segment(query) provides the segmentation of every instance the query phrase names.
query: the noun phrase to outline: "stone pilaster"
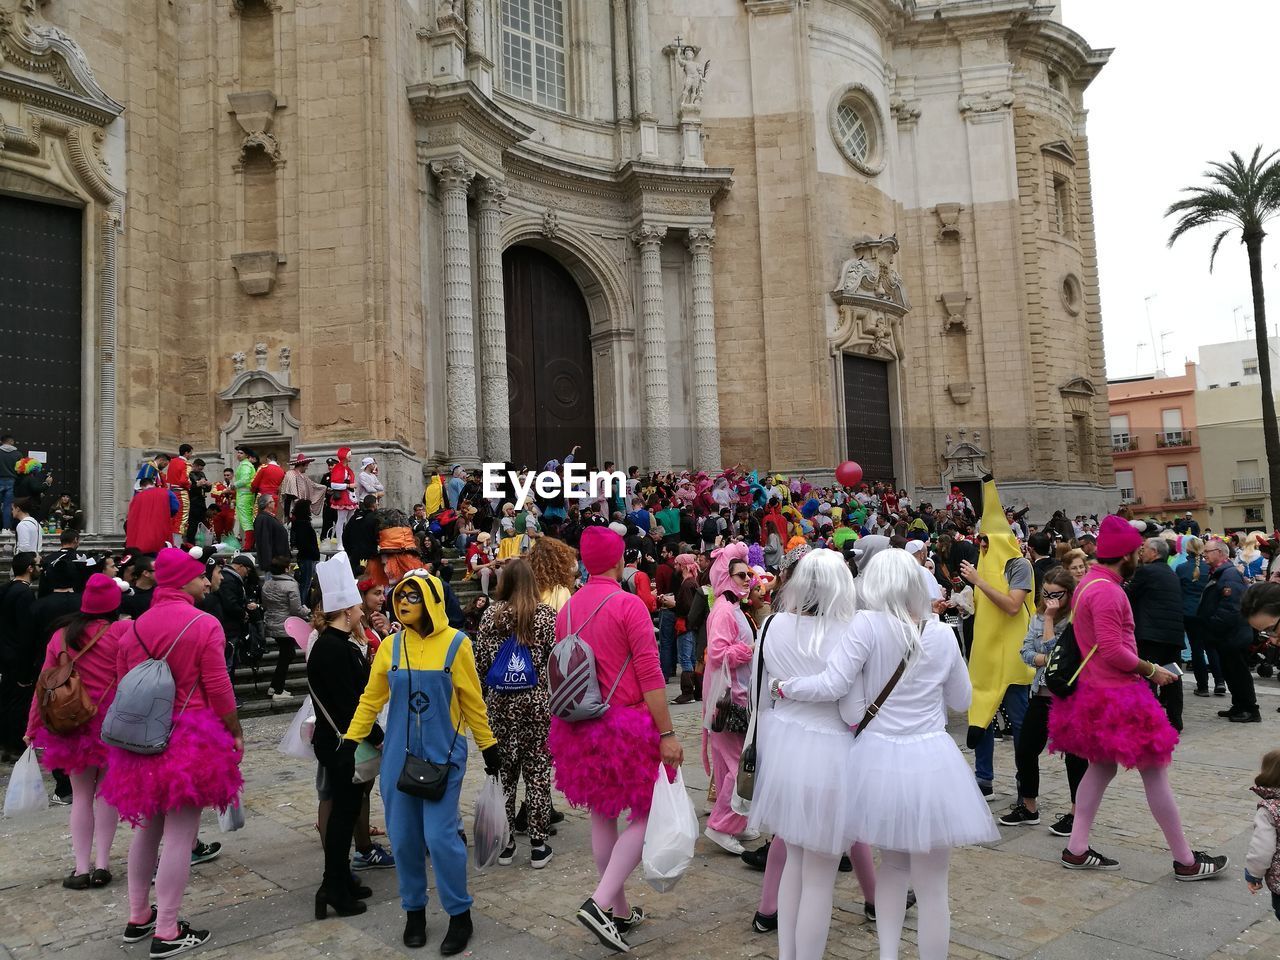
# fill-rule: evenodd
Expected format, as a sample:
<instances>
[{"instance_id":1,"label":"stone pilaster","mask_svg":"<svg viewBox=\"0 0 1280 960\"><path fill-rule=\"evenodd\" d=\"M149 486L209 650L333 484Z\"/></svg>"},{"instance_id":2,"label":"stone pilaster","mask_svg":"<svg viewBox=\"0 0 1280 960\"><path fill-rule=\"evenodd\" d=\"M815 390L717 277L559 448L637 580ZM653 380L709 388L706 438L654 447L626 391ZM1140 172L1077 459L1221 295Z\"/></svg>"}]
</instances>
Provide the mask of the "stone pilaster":
<instances>
[{"instance_id":1,"label":"stone pilaster","mask_svg":"<svg viewBox=\"0 0 1280 960\"><path fill-rule=\"evenodd\" d=\"M631 60L626 0L612 0L613 14L615 81L615 93L617 118L620 123L629 123L632 115L631 71Z\"/></svg>"},{"instance_id":2,"label":"stone pilaster","mask_svg":"<svg viewBox=\"0 0 1280 960\"><path fill-rule=\"evenodd\" d=\"M632 239L640 249L641 259L642 377L646 469L667 470L671 464L669 396L666 325L660 250L668 228L646 223L633 233Z\"/></svg>"},{"instance_id":3,"label":"stone pilaster","mask_svg":"<svg viewBox=\"0 0 1280 960\"><path fill-rule=\"evenodd\" d=\"M487 461L504 462L510 459L510 433L504 291L500 233L503 204L509 194L504 183L485 178L478 186L478 264L479 284L480 382L482 401L482 453Z\"/></svg>"},{"instance_id":4,"label":"stone pilaster","mask_svg":"<svg viewBox=\"0 0 1280 960\"><path fill-rule=\"evenodd\" d=\"M720 425L714 308L711 268L711 251L715 238L715 229L707 227L690 229L687 242L692 259L693 327L693 360L695 415L694 467L710 472L721 468Z\"/></svg>"},{"instance_id":5,"label":"stone pilaster","mask_svg":"<svg viewBox=\"0 0 1280 960\"><path fill-rule=\"evenodd\" d=\"M432 162L431 171L436 178L441 199L443 228L443 272L445 347L447 370L447 423L450 460L468 465L479 464L476 400L475 358L472 344L474 331L467 201L468 188L477 170L461 156Z\"/></svg>"},{"instance_id":6,"label":"stone pilaster","mask_svg":"<svg viewBox=\"0 0 1280 960\"><path fill-rule=\"evenodd\" d=\"M98 288L98 350L99 388L95 444L97 453L94 466L96 475L96 495L93 509L88 518L94 531L101 534L114 534L119 528L119 519L116 514L115 483L117 420L116 344L117 306L117 240L121 219L119 210L113 207L102 212L98 224L98 236L100 281Z\"/></svg>"},{"instance_id":7,"label":"stone pilaster","mask_svg":"<svg viewBox=\"0 0 1280 960\"><path fill-rule=\"evenodd\" d=\"M657 120L653 106L653 76L649 16L649 0L632 0L632 38L634 89L637 128L639 133L639 156L644 159L657 158Z\"/></svg>"}]
</instances>

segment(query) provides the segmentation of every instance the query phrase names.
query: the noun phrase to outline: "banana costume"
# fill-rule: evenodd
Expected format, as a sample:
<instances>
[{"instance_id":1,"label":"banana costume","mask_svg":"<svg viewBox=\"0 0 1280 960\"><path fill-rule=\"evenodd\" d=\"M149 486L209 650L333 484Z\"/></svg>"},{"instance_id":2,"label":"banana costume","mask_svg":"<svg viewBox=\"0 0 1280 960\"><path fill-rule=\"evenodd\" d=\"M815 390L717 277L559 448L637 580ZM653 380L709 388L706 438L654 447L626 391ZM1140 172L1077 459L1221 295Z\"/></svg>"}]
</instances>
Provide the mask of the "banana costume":
<instances>
[{"instance_id":1,"label":"banana costume","mask_svg":"<svg viewBox=\"0 0 1280 960\"><path fill-rule=\"evenodd\" d=\"M991 723L1008 687L1012 685L1030 685L1036 672L1022 661L1020 651L1034 608L1032 592L1028 591L1022 609L1013 617L1000 610L981 590L975 590L974 638L969 661L969 669L973 693L969 712L970 738L981 734ZM1005 568L1009 561L1022 556L1018 542L1006 518L994 480L984 482L984 508L979 527L980 534L988 538L989 547L979 558L978 573L987 583L1008 592Z\"/></svg>"}]
</instances>

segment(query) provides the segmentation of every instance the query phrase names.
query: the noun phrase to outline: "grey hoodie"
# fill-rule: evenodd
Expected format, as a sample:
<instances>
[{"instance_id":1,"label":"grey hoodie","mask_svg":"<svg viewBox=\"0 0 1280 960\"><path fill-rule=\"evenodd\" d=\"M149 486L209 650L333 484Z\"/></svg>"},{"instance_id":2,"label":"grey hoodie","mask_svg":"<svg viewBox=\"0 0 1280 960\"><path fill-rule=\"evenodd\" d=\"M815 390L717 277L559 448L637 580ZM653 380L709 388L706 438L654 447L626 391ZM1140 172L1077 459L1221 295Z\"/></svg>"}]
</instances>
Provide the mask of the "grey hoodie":
<instances>
[{"instance_id":1,"label":"grey hoodie","mask_svg":"<svg viewBox=\"0 0 1280 960\"><path fill-rule=\"evenodd\" d=\"M0 449L0 479L7 479L12 480L16 478L16 465L21 457L16 447L10 444L1 444Z\"/></svg>"}]
</instances>

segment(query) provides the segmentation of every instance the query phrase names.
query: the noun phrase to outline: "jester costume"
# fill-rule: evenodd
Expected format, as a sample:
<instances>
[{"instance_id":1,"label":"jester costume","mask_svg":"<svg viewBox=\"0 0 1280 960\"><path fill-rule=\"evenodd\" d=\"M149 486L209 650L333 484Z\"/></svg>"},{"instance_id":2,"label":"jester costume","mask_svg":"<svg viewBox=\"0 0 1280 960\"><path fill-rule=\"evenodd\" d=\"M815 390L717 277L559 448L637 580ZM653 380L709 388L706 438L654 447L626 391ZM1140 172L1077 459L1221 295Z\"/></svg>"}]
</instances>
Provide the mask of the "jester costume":
<instances>
[{"instance_id":1,"label":"jester costume","mask_svg":"<svg viewBox=\"0 0 1280 960\"><path fill-rule=\"evenodd\" d=\"M179 503L179 509L172 519L172 531L174 535L175 546L179 544L186 531L190 517L190 484L188 462L181 454L169 460L164 480L169 490L175 494Z\"/></svg>"},{"instance_id":2,"label":"jester costume","mask_svg":"<svg viewBox=\"0 0 1280 960\"><path fill-rule=\"evenodd\" d=\"M973 692L969 713L969 741L972 746L982 737L992 721L1010 686L1029 686L1036 672L1022 661L1020 650L1034 610L1033 591L1028 590L1022 606L1012 617L998 607L980 590L975 590L974 638L969 663L969 669ZM994 480L987 480L984 485L984 510L980 525L980 535L988 539L989 546L980 556L977 567L980 578L1006 594L1009 589L1005 571L1009 561L1022 557L1020 546L1006 518Z\"/></svg>"}]
</instances>

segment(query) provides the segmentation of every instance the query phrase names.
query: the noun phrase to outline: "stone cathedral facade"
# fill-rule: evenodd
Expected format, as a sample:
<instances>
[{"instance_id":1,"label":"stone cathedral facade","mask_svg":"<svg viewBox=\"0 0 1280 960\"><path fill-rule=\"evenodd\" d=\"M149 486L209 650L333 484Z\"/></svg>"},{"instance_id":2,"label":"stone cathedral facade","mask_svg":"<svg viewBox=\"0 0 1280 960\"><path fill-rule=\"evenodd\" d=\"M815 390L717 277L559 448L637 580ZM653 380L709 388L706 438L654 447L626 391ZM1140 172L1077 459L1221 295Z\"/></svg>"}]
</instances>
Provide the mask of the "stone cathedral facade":
<instances>
[{"instance_id":1,"label":"stone cathedral facade","mask_svg":"<svg viewBox=\"0 0 1280 960\"><path fill-rule=\"evenodd\" d=\"M327 456L340 444L378 457L394 501L415 498L426 467L497 460L537 465L579 444L588 461L713 470L737 463L818 477L843 458L926 497L994 471L1010 501L1089 512L1105 508L1113 485L1083 91L1107 61L1040 0L491 0L0 0L0 422L83 498L93 530L117 530L138 460L188 440L212 466L243 441L270 453Z\"/></svg>"}]
</instances>

